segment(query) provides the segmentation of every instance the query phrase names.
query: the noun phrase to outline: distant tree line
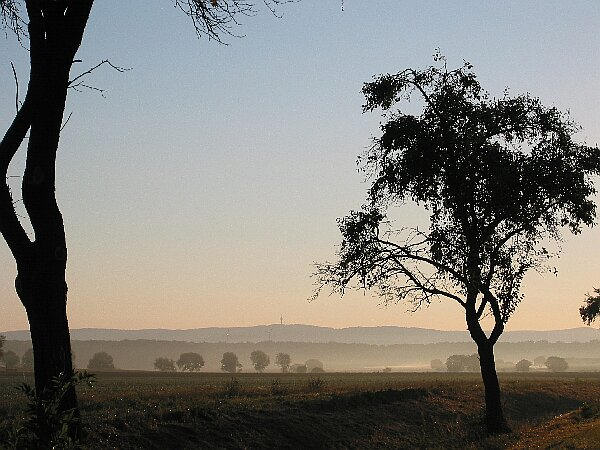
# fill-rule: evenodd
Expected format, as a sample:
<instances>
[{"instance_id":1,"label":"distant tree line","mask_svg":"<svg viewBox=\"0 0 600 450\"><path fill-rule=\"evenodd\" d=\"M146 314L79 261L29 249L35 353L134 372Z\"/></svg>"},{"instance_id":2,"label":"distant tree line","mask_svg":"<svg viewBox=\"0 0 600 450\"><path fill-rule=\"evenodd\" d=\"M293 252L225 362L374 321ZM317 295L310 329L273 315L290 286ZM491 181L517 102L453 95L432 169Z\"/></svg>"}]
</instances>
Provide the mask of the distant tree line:
<instances>
[{"instance_id":1,"label":"distant tree line","mask_svg":"<svg viewBox=\"0 0 600 450\"><path fill-rule=\"evenodd\" d=\"M523 358L514 364L505 362L500 360L495 363L500 367L518 372L529 372L531 367L544 368L552 372L564 372L569 368L566 359L556 356L544 357L546 356L537 356L533 362ZM433 359L430 364L432 370L436 371L459 372L475 372L479 371L480 360L477 354L467 355L457 355L450 355L444 364L440 359Z\"/></svg>"}]
</instances>

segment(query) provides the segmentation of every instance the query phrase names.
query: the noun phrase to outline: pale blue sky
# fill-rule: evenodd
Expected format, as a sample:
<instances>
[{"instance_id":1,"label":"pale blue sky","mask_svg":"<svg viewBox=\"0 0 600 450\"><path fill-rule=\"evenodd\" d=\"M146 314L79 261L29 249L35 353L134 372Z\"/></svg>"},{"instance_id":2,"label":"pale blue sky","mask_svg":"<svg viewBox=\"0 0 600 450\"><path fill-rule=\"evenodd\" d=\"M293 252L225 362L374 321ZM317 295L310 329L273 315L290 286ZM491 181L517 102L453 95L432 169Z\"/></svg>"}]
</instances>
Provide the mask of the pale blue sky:
<instances>
[{"instance_id":1,"label":"pale blue sky","mask_svg":"<svg viewBox=\"0 0 600 450\"><path fill-rule=\"evenodd\" d=\"M74 113L62 136L58 165L58 193L69 240L69 312L72 327L169 328L246 325L277 322L281 313L287 322L340 326L391 324L464 330L464 320L454 304L433 306L427 311L409 315L402 306L381 309L375 299L359 294L342 299L323 297L309 305L311 261L331 258L339 238L335 219L361 204L366 187L356 169L356 158L377 130L378 114L361 115L361 85L375 74L429 65L435 48L440 48L452 66L471 61L484 87L497 96L509 85L512 93L531 92L547 104L568 110L584 128L581 138L592 144L600 143L600 37L600 3L596 1L460 1L346 0L344 13L338 0L306 0L284 7L281 20L264 12L242 22L243 39L228 38L228 47L196 37L190 22L167 0L98 0L94 8L73 75L105 58L133 70L122 75L102 68L88 81L107 90L106 99L88 92L71 94L67 111ZM576 310L585 293L600 283L600 233L597 227L564 244L558 278L529 276L524 303L511 321L510 328L560 328L580 325ZM14 111L14 86L9 61L14 60L23 86L27 77L27 53L9 37L0 43L0 123L6 129ZM0 287L1 329L26 328L26 317L13 289L14 265L6 245L0 245ZM424 216L410 206L402 219L410 224ZM16 161L10 173L17 173L22 161Z\"/></svg>"}]
</instances>

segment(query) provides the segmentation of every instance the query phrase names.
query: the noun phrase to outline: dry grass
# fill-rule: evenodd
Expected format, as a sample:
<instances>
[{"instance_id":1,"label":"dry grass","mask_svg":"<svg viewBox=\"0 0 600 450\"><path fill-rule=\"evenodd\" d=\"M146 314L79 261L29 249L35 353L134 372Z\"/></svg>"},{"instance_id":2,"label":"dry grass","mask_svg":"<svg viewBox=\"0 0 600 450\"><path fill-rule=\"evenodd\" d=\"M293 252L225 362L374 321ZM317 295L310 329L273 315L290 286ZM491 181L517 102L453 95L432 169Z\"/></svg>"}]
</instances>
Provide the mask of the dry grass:
<instances>
[{"instance_id":1,"label":"dry grass","mask_svg":"<svg viewBox=\"0 0 600 450\"><path fill-rule=\"evenodd\" d=\"M201 374L123 372L100 374L94 388L83 388L80 392L82 415L89 429L86 448L184 448L215 447L236 448L263 447L294 448L299 446L336 448L416 447L529 448L533 446L589 446L600 441L598 407L600 403L600 373L534 374L505 374L501 377L506 415L514 431L507 435L487 437L482 428L483 390L480 377L475 374L419 373L328 373L315 376L299 374ZM23 377L19 375L2 375L0 379L0 413L5 417L4 426L19 416L24 400L13 388Z\"/></svg>"}]
</instances>

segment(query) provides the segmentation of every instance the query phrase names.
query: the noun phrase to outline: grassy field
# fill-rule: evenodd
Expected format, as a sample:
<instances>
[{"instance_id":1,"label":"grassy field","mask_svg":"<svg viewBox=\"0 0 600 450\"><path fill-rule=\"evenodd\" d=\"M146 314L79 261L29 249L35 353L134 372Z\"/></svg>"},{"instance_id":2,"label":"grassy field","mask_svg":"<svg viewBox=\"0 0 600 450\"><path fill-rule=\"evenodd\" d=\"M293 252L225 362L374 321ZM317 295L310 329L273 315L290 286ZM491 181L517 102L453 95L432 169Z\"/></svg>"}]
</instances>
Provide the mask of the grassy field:
<instances>
[{"instance_id":1,"label":"grassy field","mask_svg":"<svg viewBox=\"0 0 600 450\"><path fill-rule=\"evenodd\" d=\"M600 444L600 373L530 374L501 374L501 382L504 393L505 412L513 431L507 435L487 437L482 428L483 389L478 374L414 373L327 373L318 375L294 374L197 374L133 372L100 373L93 387L81 387L80 392L83 419L87 428L86 448L188 448L209 447L242 448L270 447L287 448L449 447L528 448L533 446L596 447ZM22 416L25 398L15 387L26 378L21 374L1 374L0 379L0 429L5 429Z\"/></svg>"}]
</instances>

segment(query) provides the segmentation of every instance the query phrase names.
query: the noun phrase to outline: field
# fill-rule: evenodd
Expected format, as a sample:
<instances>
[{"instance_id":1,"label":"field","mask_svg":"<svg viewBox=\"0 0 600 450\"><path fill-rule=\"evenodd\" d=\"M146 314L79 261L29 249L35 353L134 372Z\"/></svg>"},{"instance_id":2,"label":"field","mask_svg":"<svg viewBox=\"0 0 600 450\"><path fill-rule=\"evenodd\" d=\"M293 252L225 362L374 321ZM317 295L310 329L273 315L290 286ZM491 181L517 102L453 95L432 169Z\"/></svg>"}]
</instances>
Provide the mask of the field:
<instances>
[{"instance_id":1,"label":"field","mask_svg":"<svg viewBox=\"0 0 600 450\"><path fill-rule=\"evenodd\" d=\"M564 373L501 374L506 414L513 431L507 435L487 437L482 428L483 389L478 374L414 373L328 373L316 375L294 374L198 374L135 372L99 373L93 387L80 387L82 415L87 431L85 448L187 448L210 447L240 448L273 447L281 448L304 447L348 448L397 447L528 448L533 446L596 447L600 441L600 373ZM22 416L25 399L15 388L22 381L32 381L20 374L1 374L0 379L0 428L5 430Z\"/></svg>"}]
</instances>

